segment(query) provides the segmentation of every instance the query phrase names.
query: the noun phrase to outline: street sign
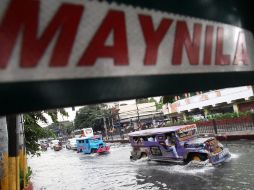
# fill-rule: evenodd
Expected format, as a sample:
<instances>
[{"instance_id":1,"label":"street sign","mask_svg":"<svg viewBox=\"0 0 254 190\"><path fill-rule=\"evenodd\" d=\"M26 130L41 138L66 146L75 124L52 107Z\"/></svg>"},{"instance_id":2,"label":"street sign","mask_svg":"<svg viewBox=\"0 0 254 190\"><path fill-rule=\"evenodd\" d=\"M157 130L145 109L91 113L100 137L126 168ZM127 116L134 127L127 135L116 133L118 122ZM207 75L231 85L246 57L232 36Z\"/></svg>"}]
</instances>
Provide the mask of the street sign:
<instances>
[{"instance_id":1,"label":"street sign","mask_svg":"<svg viewBox=\"0 0 254 190\"><path fill-rule=\"evenodd\" d=\"M149 1L146 9L141 1L136 1L135 5L129 4L103 1L75 0L60 0L56 1L46 0L1 0L0 5L0 92L4 105L9 98L12 105L17 105L14 111L23 111L63 106L153 95L167 94L204 88L228 86L253 82L254 63L254 44L253 31L249 28L241 28L233 23L225 23L209 19L204 12L202 20L179 9L180 15L176 9L172 12L159 9L156 4L157 10L150 9ZM225 16L232 15L237 18L242 12L236 8L235 13L225 11ZM1 112L11 112L8 106L2 106ZM210 84L212 78L214 82L223 79L220 84ZM165 84L160 86L158 91L155 91L157 84ZM237 77L236 81L232 81L232 77ZM197 7L202 6L197 0ZM183 84L181 88L175 83ZM30 100L36 102L35 104L29 103ZM70 90L71 85L76 88ZM68 97L75 97L74 101Z\"/></svg>"},{"instance_id":2,"label":"street sign","mask_svg":"<svg viewBox=\"0 0 254 190\"><path fill-rule=\"evenodd\" d=\"M13 0L6 6L2 6L5 1L1 1L2 16L0 39L0 82L40 81L62 79L80 79L106 77L183 74L225 72L254 71L254 56L251 52L254 48L254 40L253 35L250 31L237 27L212 21L198 19L188 16L143 9L136 7L93 1L79 1L73 0L55 1L45 0L41 1L29 0L22 1Z\"/></svg>"}]
</instances>

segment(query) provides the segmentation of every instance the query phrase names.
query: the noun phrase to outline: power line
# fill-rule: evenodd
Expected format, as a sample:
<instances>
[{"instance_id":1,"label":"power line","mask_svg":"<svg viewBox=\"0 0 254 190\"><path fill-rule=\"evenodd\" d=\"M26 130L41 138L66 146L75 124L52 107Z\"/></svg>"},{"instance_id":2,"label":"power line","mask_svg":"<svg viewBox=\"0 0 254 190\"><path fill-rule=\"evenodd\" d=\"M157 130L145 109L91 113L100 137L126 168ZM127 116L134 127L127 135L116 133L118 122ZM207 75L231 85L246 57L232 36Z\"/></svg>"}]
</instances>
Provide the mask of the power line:
<instances>
[{"instance_id":1,"label":"power line","mask_svg":"<svg viewBox=\"0 0 254 190\"><path fill-rule=\"evenodd\" d=\"M140 108L138 107L138 110L144 110L144 109L152 107L156 107L156 105L151 105L153 106L149 106ZM137 110L137 109L132 109L134 110L123 111L125 112L119 112L119 114L130 112L136 112Z\"/></svg>"},{"instance_id":2,"label":"power line","mask_svg":"<svg viewBox=\"0 0 254 190\"><path fill-rule=\"evenodd\" d=\"M158 111L143 111L138 114L151 113L162 113ZM121 116L130 115L134 115L138 113L127 114L129 113L125 114L120 114Z\"/></svg>"}]
</instances>

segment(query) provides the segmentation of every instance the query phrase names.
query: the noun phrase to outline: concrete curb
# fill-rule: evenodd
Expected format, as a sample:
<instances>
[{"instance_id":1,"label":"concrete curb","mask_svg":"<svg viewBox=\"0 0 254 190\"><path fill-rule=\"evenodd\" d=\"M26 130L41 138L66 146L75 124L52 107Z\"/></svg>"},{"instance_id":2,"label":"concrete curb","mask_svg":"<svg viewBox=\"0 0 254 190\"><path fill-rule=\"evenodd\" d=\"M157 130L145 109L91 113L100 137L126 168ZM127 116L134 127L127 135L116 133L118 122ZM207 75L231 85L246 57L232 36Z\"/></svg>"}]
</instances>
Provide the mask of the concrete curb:
<instances>
[{"instance_id":1,"label":"concrete curb","mask_svg":"<svg viewBox=\"0 0 254 190\"><path fill-rule=\"evenodd\" d=\"M254 140L254 135L252 134L248 135L248 134L244 135L217 135L216 138L217 139L220 141L229 141L240 140L244 140L242 139L247 140Z\"/></svg>"}]
</instances>

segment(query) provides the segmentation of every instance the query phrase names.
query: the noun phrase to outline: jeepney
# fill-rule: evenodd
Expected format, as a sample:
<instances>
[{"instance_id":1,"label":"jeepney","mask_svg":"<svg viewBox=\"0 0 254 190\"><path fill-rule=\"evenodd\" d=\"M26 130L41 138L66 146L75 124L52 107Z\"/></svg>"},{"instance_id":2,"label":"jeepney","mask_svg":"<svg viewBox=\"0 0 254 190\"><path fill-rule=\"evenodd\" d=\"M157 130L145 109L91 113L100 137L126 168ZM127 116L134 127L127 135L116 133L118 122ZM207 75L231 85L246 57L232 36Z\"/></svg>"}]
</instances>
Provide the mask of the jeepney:
<instances>
[{"instance_id":1,"label":"jeepney","mask_svg":"<svg viewBox=\"0 0 254 190\"><path fill-rule=\"evenodd\" d=\"M84 137L78 138L76 139L77 143L77 152L81 152L85 154L98 153L108 153L110 149L110 147L106 145L104 141L103 141L101 136L97 135L96 135L92 137Z\"/></svg>"},{"instance_id":2,"label":"jeepney","mask_svg":"<svg viewBox=\"0 0 254 190\"><path fill-rule=\"evenodd\" d=\"M190 125L185 125L168 127L151 129L138 131L129 133L129 138L132 148L131 155L131 159L139 159L147 156L150 160L159 161L178 162L182 162L187 163L193 160L202 161L209 160L210 163L215 164L221 163L230 158L230 154L227 148L223 147L224 146L213 137L198 138L196 134L197 130L195 123Z\"/></svg>"}]
</instances>

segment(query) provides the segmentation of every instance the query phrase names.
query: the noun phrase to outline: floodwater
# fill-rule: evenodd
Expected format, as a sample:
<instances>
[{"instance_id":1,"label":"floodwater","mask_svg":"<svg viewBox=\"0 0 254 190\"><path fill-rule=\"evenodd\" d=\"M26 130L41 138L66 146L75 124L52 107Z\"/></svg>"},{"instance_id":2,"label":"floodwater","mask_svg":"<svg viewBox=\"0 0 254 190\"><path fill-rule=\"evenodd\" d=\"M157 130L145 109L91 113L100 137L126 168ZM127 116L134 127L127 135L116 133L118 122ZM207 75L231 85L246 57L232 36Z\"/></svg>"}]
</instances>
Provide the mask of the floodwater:
<instances>
[{"instance_id":1,"label":"floodwater","mask_svg":"<svg viewBox=\"0 0 254 190\"><path fill-rule=\"evenodd\" d=\"M224 146L228 147L233 157L226 163L215 167L206 162L198 165L194 163L186 165L180 165L164 164L145 160L133 161L129 159L131 147L127 144L111 144L111 153L106 155L89 155L79 154L74 151L64 149L58 152L49 149L39 157L35 157L29 158L29 164L33 171L32 181L34 185L35 190L115 190L139 190L143 189L162 190L191 190L208 189L225 190L230 189L249 190L254 189L254 141L236 141L232 142L223 142Z\"/></svg>"}]
</instances>

